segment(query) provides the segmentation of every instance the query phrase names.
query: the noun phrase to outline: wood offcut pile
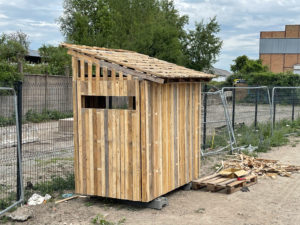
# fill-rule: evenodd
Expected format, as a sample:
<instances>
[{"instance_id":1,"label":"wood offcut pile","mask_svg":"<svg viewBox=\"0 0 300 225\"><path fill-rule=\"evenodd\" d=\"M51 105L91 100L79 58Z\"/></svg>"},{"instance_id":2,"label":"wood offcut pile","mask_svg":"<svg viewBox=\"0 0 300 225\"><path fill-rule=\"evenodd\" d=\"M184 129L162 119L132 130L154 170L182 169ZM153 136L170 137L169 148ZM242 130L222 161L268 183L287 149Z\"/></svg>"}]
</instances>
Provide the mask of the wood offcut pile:
<instances>
[{"instance_id":1,"label":"wood offcut pile","mask_svg":"<svg viewBox=\"0 0 300 225\"><path fill-rule=\"evenodd\" d=\"M278 175L286 177L290 177L292 173L299 172L300 170L300 166L282 164L277 160L273 160L257 158L245 155L246 154L237 154L233 156L229 156L232 157L228 160L222 163L224 169L229 168L236 168L241 169L247 171L249 171L249 173L263 177L270 177L274 179Z\"/></svg>"},{"instance_id":2,"label":"wood offcut pile","mask_svg":"<svg viewBox=\"0 0 300 225\"><path fill-rule=\"evenodd\" d=\"M290 177L292 173L299 172L300 170L300 166L282 164L277 160L273 160L257 158L245 155L246 154L238 154L234 155L230 155L228 160L222 161L222 165L215 174L200 178L192 182L192 187L194 190L203 189L213 192L224 190L228 194L241 190L244 191L248 191L248 187L253 185L257 183L257 177L269 177L275 179L278 175L286 177Z\"/></svg>"}]
</instances>

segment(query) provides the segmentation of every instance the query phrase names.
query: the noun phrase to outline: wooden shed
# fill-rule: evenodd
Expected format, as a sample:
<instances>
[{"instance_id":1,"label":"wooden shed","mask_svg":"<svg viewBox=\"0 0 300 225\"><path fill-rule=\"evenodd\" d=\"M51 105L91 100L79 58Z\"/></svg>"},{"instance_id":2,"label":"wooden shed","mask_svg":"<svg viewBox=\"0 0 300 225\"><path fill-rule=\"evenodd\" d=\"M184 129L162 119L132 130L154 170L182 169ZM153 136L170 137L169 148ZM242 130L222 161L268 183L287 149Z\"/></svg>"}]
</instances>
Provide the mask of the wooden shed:
<instances>
[{"instance_id":1,"label":"wooden shed","mask_svg":"<svg viewBox=\"0 0 300 225\"><path fill-rule=\"evenodd\" d=\"M83 46L67 44L62 44L72 56L73 78L74 128L75 154L75 175L76 193L137 201L148 202L177 188L188 183L199 176L200 168L201 103L201 82L209 81L215 76L186 68L131 51Z\"/></svg>"}]
</instances>

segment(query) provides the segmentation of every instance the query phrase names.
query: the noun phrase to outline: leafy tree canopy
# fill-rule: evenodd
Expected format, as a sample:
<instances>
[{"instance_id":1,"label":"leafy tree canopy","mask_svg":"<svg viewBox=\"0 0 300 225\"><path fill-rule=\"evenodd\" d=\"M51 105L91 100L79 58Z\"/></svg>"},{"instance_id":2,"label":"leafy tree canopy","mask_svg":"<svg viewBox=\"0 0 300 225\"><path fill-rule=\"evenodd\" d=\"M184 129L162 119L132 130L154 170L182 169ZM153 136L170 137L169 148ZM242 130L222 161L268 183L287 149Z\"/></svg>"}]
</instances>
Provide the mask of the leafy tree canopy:
<instances>
[{"instance_id":1,"label":"leafy tree canopy","mask_svg":"<svg viewBox=\"0 0 300 225\"><path fill-rule=\"evenodd\" d=\"M21 65L28 50L29 43L28 37L24 32L19 31L14 33L8 34L1 34L0 39L0 81L2 86L12 86L14 82L22 79L21 73L19 72L21 68L17 68L17 64Z\"/></svg>"},{"instance_id":2,"label":"leafy tree canopy","mask_svg":"<svg viewBox=\"0 0 300 225\"><path fill-rule=\"evenodd\" d=\"M236 74L247 74L255 72L264 72L268 71L268 67L263 65L262 66L262 62L260 59L254 60L250 59L245 55L243 55L238 57L234 60L234 64L232 65L231 66L231 71Z\"/></svg>"},{"instance_id":3,"label":"leafy tree canopy","mask_svg":"<svg viewBox=\"0 0 300 225\"><path fill-rule=\"evenodd\" d=\"M203 70L210 70L213 64L217 61L217 57L219 54L223 43L219 37L217 37L217 34L220 30L220 26L217 21L215 16L213 19L212 17L206 25L203 20L199 23L196 23L196 30L190 30L184 43L185 54L187 58L187 65L191 68L202 71Z\"/></svg>"},{"instance_id":4,"label":"leafy tree canopy","mask_svg":"<svg viewBox=\"0 0 300 225\"><path fill-rule=\"evenodd\" d=\"M219 25L214 17L207 26L203 21L196 25L196 30L188 33L184 30L184 26L188 23L188 17L185 15L180 15L172 0L124 0L120 1L110 0L64 0L64 13L58 20L62 32L68 42L93 46L98 46L112 48L118 48L132 50L171 62L184 65L201 70L207 67L214 63L221 47L221 41L215 36L219 29Z\"/></svg>"},{"instance_id":5,"label":"leafy tree canopy","mask_svg":"<svg viewBox=\"0 0 300 225\"><path fill-rule=\"evenodd\" d=\"M44 73L56 75L60 75L65 74L65 70L69 68L71 64L71 57L67 54L67 50L65 48L52 46L53 45L43 45L40 49L39 47L39 52L42 58L42 60L47 66L43 69L45 69Z\"/></svg>"},{"instance_id":6,"label":"leafy tree canopy","mask_svg":"<svg viewBox=\"0 0 300 225\"><path fill-rule=\"evenodd\" d=\"M17 32L9 34L5 34L3 33L0 37L0 60L4 61L13 62L18 62L25 59L24 58L25 56L28 51L29 44L28 37L26 34L20 31L17 31Z\"/></svg>"}]
</instances>

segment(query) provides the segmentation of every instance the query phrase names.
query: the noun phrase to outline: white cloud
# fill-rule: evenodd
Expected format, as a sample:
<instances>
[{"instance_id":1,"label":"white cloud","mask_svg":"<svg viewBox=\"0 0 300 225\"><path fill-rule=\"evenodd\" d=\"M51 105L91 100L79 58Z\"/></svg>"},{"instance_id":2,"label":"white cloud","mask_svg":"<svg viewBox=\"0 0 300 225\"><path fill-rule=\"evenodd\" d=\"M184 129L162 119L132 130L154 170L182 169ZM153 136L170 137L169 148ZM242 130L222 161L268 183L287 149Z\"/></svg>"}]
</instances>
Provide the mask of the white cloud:
<instances>
[{"instance_id":1,"label":"white cloud","mask_svg":"<svg viewBox=\"0 0 300 225\"><path fill-rule=\"evenodd\" d=\"M4 14L0 13L0 19L8 19L8 17Z\"/></svg>"}]
</instances>

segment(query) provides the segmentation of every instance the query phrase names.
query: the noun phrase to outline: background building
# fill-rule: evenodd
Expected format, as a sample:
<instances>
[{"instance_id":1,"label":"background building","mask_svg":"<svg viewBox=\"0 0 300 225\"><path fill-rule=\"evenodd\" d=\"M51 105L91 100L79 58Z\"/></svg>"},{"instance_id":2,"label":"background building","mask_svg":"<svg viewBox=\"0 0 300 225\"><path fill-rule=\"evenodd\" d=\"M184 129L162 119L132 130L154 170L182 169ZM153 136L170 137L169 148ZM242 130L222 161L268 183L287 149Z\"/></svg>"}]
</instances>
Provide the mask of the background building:
<instances>
[{"instance_id":1,"label":"background building","mask_svg":"<svg viewBox=\"0 0 300 225\"><path fill-rule=\"evenodd\" d=\"M260 45L259 49L260 59L262 60L263 64L268 66L271 71L276 73L290 71L300 74L300 25L285 25L285 31L270 31L266 32L264 31L260 33Z\"/></svg>"}]
</instances>

